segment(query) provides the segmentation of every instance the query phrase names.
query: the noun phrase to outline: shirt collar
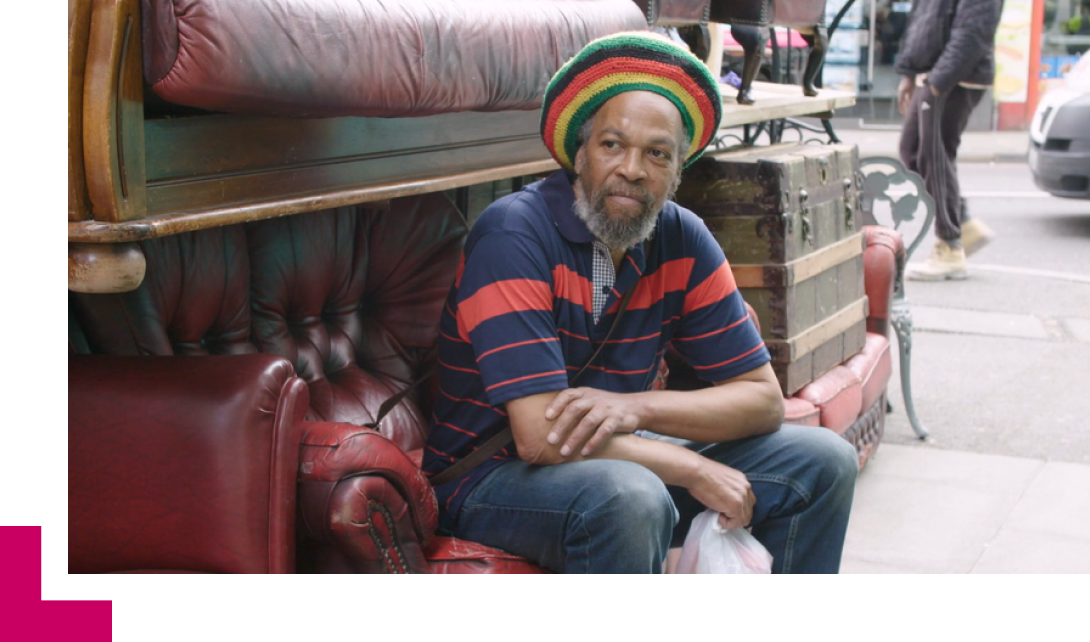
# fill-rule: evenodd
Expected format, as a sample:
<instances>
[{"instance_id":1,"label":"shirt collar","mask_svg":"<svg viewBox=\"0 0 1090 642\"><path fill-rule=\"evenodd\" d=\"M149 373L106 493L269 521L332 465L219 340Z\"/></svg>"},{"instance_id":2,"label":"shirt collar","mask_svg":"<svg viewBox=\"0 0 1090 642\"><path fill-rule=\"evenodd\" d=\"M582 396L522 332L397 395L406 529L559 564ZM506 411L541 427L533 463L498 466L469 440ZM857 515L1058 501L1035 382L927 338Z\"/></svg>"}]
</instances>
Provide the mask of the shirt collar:
<instances>
[{"instance_id":1,"label":"shirt collar","mask_svg":"<svg viewBox=\"0 0 1090 642\"><path fill-rule=\"evenodd\" d=\"M557 226L562 235L569 241L576 243L592 243L594 237L584 223L576 215L574 211L575 196L573 186L575 175L565 170L560 169L551 174L540 186L539 192L545 200Z\"/></svg>"},{"instance_id":2,"label":"shirt collar","mask_svg":"<svg viewBox=\"0 0 1090 642\"><path fill-rule=\"evenodd\" d=\"M592 243L595 238L586 225L575 213L574 208L575 198L573 186L575 174L563 169L554 172L539 185L538 191L546 203L562 236L572 243ZM627 252L635 264L637 279L646 272L645 242L641 242ZM619 278L627 271L623 262ZM658 228L661 228L661 215L660 211ZM624 284L627 288L628 278L623 278ZM660 229L656 229L656 234L660 233Z\"/></svg>"}]
</instances>

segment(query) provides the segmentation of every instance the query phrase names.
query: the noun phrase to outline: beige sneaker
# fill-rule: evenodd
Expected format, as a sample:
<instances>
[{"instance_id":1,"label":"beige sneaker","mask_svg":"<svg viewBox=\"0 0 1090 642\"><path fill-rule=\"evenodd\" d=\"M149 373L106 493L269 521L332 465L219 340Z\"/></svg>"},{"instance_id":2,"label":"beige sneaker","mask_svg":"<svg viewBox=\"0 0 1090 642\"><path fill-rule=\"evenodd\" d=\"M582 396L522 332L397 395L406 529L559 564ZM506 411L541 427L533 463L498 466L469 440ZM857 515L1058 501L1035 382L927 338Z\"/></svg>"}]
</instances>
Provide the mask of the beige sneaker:
<instances>
[{"instance_id":1,"label":"beige sneaker","mask_svg":"<svg viewBox=\"0 0 1090 642\"><path fill-rule=\"evenodd\" d=\"M996 234L992 229L982 222L974 218L964 222L961 227L961 236L962 246L967 257L972 255L981 249L994 239Z\"/></svg>"},{"instance_id":2,"label":"beige sneaker","mask_svg":"<svg viewBox=\"0 0 1090 642\"><path fill-rule=\"evenodd\" d=\"M968 278L966 256L963 248L953 249L942 240L937 238L932 255L921 265L917 264L909 265L906 275L909 280L925 281L962 280Z\"/></svg>"}]
</instances>

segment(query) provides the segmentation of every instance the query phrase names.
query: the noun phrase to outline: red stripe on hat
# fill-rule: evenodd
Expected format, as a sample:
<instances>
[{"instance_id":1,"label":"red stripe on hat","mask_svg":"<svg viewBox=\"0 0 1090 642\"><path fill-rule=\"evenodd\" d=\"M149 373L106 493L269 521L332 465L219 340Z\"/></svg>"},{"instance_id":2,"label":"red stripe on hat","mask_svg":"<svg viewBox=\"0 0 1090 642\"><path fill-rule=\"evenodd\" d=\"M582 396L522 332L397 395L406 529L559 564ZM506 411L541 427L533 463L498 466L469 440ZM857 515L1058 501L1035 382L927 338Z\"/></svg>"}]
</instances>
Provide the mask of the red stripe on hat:
<instances>
[{"instance_id":1,"label":"red stripe on hat","mask_svg":"<svg viewBox=\"0 0 1090 642\"><path fill-rule=\"evenodd\" d=\"M547 141L553 139L557 120L566 107L584 90L591 84L608 75L624 73L641 72L659 76L673 80L689 93L696 103L704 120L704 131L700 133L700 148L710 139L715 122L714 107L704 91L696 81L680 67L675 65L631 57L617 57L599 63L587 69L574 78L564 91L553 100L551 108L546 120Z\"/></svg>"}]
</instances>

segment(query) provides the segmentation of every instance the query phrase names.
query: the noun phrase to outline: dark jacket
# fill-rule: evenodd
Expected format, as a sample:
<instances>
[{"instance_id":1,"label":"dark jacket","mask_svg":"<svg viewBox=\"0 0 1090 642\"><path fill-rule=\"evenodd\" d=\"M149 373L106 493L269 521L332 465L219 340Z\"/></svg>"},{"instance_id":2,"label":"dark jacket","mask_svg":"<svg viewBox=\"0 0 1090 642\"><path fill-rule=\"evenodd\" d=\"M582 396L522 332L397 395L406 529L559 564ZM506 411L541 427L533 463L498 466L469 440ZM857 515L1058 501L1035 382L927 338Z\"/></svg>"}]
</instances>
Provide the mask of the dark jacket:
<instances>
[{"instance_id":1,"label":"dark jacket","mask_svg":"<svg viewBox=\"0 0 1090 642\"><path fill-rule=\"evenodd\" d=\"M962 82L985 85L992 84L994 77L994 39L1002 8L1002 0L915 0L910 15L909 24L894 67L899 74L911 76L927 71L929 84L941 91L949 91Z\"/></svg>"}]
</instances>

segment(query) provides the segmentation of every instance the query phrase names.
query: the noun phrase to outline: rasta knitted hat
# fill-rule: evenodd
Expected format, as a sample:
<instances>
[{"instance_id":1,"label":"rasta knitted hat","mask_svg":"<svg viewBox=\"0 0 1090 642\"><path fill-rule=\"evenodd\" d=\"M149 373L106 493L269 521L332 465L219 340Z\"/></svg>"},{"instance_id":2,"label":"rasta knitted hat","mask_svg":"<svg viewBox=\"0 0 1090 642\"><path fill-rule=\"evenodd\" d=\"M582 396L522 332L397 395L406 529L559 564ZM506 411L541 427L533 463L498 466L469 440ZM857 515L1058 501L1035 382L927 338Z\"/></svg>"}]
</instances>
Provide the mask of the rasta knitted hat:
<instances>
[{"instance_id":1,"label":"rasta knitted hat","mask_svg":"<svg viewBox=\"0 0 1090 642\"><path fill-rule=\"evenodd\" d=\"M579 131L587 119L606 101L622 92L642 90L656 93L670 100L678 109L691 140L683 165L687 165L701 155L719 127L722 111L718 82L713 77L705 64L684 48L653 32L621 32L592 41L557 71L547 87L543 101L541 119L541 134L549 151L561 166L572 172L579 143Z\"/></svg>"}]
</instances>

